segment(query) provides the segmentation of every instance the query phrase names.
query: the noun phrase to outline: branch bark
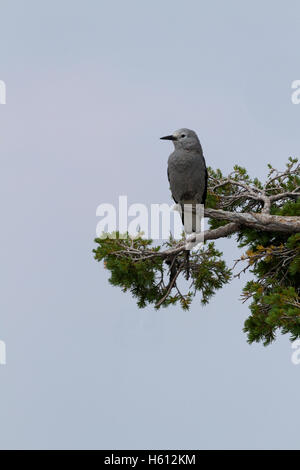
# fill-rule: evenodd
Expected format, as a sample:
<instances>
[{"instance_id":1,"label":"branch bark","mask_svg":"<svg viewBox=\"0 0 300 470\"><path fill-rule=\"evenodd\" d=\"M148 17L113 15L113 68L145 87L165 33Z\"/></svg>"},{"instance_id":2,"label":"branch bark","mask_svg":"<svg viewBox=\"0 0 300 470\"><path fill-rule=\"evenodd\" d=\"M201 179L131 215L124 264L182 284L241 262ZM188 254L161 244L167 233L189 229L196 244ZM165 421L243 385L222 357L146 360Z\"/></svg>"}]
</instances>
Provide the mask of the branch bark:
<instances>
[{"instance_id":1,"label":"branch bark","mask_svg":"<svg viewBox=\"0 0 300 470\"><path fill-rule=\"evenodd\" d=\"M294 216L283 216L271 215L267 213L253 213L231 212L218 209L205 209L204 215L219 220L225 220L260 231L273 231L289 233L295 233L300 232L300 217Z\"/></svg>"}]
</instances>

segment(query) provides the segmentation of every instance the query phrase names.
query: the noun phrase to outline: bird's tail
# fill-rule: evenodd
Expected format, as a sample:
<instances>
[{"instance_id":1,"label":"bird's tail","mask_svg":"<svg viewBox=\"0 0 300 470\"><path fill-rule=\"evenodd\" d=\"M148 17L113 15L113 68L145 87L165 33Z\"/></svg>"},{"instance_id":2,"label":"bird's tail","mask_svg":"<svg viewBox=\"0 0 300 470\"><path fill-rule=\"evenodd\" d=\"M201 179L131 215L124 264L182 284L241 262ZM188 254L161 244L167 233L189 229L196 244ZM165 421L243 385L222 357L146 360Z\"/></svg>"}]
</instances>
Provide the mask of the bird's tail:
<instances>
[{"instance_id":1,"label":"bird's tail","mask_svg":"<svg viewBox=\"0 0 300 470\"><path fill-rule=\"evenodd\" d=\"M181 206L181 215L182 221L184 228L186 234L191 234L192 232L199 233L201 232L201 216L199 208L199 205L194 203L184 202Z\"/></svg>"}]
</instances>

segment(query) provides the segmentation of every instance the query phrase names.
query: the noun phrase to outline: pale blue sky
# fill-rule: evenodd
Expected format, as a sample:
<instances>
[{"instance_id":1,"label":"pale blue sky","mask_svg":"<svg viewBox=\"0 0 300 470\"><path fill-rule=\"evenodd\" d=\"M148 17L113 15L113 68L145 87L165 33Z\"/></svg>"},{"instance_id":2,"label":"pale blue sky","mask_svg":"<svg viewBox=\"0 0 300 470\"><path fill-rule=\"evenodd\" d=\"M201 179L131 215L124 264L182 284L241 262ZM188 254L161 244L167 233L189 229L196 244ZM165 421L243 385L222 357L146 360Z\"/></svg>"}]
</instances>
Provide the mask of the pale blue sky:
<instances>
[{"instance_id":1,"label":"pale blue sky","mask_svg":"<svg viewBox=\"0 0 300 470\"><path fill-rule=\"evenodd\" d=\"M129 203L171 202L165 171L170 147L158 138L182 126L197 130L209 165L228 171L236 162L247 167L253 176L263 177L268 161L281 168L289 156L300 156L300 107L291 103L291 81L300 79L299 60L300 2L250 1L112 1L72 0L32 1L0 1L0 78L7 84L7 105L0 105L1 191L1 239L2 291L0 307L0 338L7 344L7 365L0 367L0 448L183 448L187 449L242 448L299 448L299 407L300 367L291 363L292 348L286 336L268 348L247 344L242 329L249 308L238 300L245 279L237 280L219 292L205 309L196 298L189 313L173 308L156 312L151 308L139 311L133 299L107 283L107 272L91 258L96 224L95 209L102 202L115 202L120 194L127 194ZM233 240L219 243L230 262L238 256Z\"/></svg>"}]
</instances>

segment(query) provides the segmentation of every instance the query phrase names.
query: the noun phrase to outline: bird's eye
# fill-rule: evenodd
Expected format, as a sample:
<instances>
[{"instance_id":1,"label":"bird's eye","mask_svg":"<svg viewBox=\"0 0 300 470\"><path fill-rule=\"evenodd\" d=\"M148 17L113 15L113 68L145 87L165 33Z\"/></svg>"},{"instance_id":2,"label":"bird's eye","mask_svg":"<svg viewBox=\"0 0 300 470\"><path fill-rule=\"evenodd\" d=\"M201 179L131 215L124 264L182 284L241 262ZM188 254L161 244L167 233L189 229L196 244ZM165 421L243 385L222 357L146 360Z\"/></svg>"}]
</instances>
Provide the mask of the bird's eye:
<instances>
[{"instance_id":1,"label":"bird's eye","mask_svg":"<svg viewBox=\"0 0 300 470\"><path fill-rule=\"evenodd\" d=\"M187 136L185 134L181 134L181 138L185 138Z\"/></svg>"}]
</instances>

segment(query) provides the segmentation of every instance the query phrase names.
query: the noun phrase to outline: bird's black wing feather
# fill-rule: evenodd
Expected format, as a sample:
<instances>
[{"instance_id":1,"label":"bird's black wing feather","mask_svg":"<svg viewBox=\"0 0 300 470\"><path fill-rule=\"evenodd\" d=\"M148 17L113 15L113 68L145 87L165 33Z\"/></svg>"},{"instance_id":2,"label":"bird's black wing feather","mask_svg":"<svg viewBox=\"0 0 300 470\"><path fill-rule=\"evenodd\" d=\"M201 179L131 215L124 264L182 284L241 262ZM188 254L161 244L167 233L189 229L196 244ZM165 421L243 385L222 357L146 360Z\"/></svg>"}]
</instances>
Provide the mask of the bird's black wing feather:
<instances>
[{"instance_id":1,"label":"bird's black wing feather","mask_svg":"<svg viewBox=\"0 0 300 470\"><path fill-rule=\"evenodd\" d=\"M204 204L205 204L206 199L207 195L207 185L208 175L207 168L205 168L205 185L203 194L201 203Z\"/></svg>"},{"instance_id":2,"label":"bird's black wing feather","mask_svg":"<svg viewBox=\"0 0 300 470\"><path fill-rule=\"evenodd\" d=\"M170 184L170 182L169 170L168 168L167 172L168 180ZM179 202L177 201L176 201L173 195L172 193L172 195L173 199L176 204Z\"/></svg>"}]
</instances>

